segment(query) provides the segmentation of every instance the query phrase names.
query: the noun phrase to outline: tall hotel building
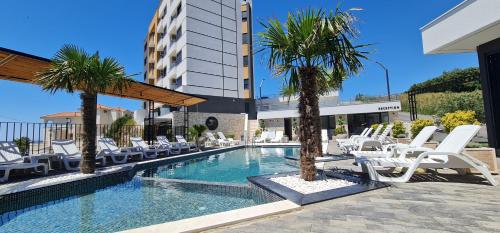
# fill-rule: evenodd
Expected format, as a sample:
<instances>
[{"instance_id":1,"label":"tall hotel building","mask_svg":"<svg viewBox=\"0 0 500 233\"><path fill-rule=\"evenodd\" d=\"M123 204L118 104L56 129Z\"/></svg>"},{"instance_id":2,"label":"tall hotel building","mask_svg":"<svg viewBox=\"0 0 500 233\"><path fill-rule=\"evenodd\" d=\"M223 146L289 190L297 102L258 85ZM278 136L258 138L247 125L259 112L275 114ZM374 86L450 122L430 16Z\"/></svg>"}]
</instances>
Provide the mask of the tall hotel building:
<instances>
[{"instance_id":1,"label":"tall hotel building","mask_svg":"<svg viewBox=\"0 0 500 233\"><path fill-rule=\"evenodd\" d=\"M253 78L251 2L236 0L162 0L150 24L144 45L144 81L151 84L186 93L198 95L209 100L197 106L190 107L190 112L235 113L249 113L255 115L255 106L253 88ZM159 109L164 107L154 106Z\"/></svg>"}]
</instances>

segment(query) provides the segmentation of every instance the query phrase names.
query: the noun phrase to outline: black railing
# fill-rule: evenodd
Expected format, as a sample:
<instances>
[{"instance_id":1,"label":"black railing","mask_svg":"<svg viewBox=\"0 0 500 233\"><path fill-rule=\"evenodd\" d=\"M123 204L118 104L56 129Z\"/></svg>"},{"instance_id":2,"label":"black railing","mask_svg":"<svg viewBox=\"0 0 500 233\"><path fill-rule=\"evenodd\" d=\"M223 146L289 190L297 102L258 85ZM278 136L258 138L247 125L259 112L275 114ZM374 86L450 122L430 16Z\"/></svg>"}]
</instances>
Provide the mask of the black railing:
<instances>
[{"instance_id":1,"label":"black railing","mask_svg":"<svg viewBox=\"0 0 500 233\"><path fill-rule=\"evenodd\" d=\"M83 124L63 123L40 123L18 122L0 122L0 141L15 142L23 153L29 154L52 153L51 149L52 141L56 140L67 139L74 140L77 147L81 150L82 144L83 128ZM115 126L98 124L96 130L97 137L106 137L113 138L119 147L124 147L131 146L129 137L142 137L146 142L150 140L155 141L157 135L166 136L170 141L175 141L175 135L184 135L185 130L183 126L174 127L170 124L161 124L151 127L148 125L126 125L119 128Z\"/></svg>"}]
</instances>

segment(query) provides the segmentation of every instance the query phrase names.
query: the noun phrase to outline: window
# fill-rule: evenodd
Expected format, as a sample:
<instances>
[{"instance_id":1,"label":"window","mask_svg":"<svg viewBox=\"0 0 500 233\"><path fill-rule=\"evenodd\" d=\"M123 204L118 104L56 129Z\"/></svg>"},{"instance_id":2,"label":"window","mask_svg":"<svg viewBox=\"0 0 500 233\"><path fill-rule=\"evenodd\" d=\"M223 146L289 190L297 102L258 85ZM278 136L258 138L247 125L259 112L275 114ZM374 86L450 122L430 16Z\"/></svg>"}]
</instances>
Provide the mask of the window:
<instances>
[{"instance_id":1,"label":"window","mask_svg":"<svg viewBox=\"0 0 500 233\"><path fill-rule=\"evenodd\" d=\"M182 9L182 3L179 3L178 7L177 5L177 10L175 11L177 11L176 15L179 15L181 13Z\"/></svg>"},{"instance_id":2,"label":"window","mask_svg":"<svg viewBox=\"0 0 500 233\"><path fill-rule=\"evenodd\" d=\"M244 56L243 59L243 63L244 67L248 67L249 59L249 57L248 56Z\"/></svg>"},{"instance_id":3,"label":"window","mask_svg":"<svg viewBox=\"0 0 500 233\"><path fill-rule=\"evenodd\" d=\"M179 76L175 81L176 86L178 87L182 86L182 76Z\"/></svg>"},{"instance_id":4,"label":"window","mask_svg":"<svg viewBox=\"0 0 500 233\"><path fill-rule=\"evenodd\" d=\"M176 65L179 64L182 60L182 49L178 54L177 52L176 59Z\"/></svg>"},{"instance_id":5,"label":"window","mask_svg":"<svg viewBox=\"0 0 500 233\"><path fill-rule=\"evenodd\" d=\"M243 33L242 38L242 43L245 44L249 44L249 34L247 33Z\"/></svg>"},{"instance_id":6,"label":"window","mask_svg":"<svg viewBox=\"0 0 500 233\"><path fill-rule=\"evenodd\" d=\"M179 27L179 28L176 33L176 40L178 40L182 35L182 27Z\"/></svg>"},{"instance_id":7,"label":"window","mask_svg":"<svg viewBox=\"0 0 500 233\"><path fill-rule=\"evenodd\" d=\"M242 20L246 21L248 18L248 12L247 11L243 11L242 14Z\"/></svg>"},{"instance_id":8,"label":"window","mask_svg":"<svg viewBox=\"0 0 500 233\"><path fill-rule=\"evenodd\" d=\"M182 3L179 3L178 7L177 5L176 13L171 16L171 21L175 20L181 12L182 10Z\"/></svg>"},{"instance_id":9,"label":"window","mask_svg":"<svg viewBox=\"0 0 500 233\"><path fill-rule=\"evenodd\" d=\"M244 81L244 89L249 89L249 80L247 79L242 80Z\"/></svg>"}]
</instances>

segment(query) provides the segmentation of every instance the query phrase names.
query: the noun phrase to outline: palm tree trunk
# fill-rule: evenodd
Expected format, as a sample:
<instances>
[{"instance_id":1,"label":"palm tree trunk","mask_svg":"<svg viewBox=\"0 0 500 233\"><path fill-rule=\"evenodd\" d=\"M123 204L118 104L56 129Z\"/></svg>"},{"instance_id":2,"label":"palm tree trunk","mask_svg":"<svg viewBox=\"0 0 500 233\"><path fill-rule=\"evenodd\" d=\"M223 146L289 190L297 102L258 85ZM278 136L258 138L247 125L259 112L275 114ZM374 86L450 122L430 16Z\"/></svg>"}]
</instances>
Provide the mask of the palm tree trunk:
<instances>
[{"instance_id":1,"label":"palm tree trunk","mask_svg":"<svg viewBox=\"0 0 500 233\"><path fill-rule=\"evenodd\" d=\"M300 93L299 106L300 122L299 120L301 150L300 151L301 175L302 178L307 181L314 181L316 173L315 162L315 157L322 156L321 139L321 130L320 123L318 90L316 77L318 70L313 67L304 67L299 70L301 86Z\"/></svg>"},{"instance_id":2,"label":"palm tree trunk","mask_svg":"<svg viewBox=\"0 0 500 233\"><path fill-rule=\"evenodd\" d=\"M96 153L96 114L97 94L80 93L80 97L82 101L82 109L83 127L82 142L83 140L82 149L82 160L80 169L82 173L87 174L94 173L95 169Z\"/></svg>"}]
</instances>

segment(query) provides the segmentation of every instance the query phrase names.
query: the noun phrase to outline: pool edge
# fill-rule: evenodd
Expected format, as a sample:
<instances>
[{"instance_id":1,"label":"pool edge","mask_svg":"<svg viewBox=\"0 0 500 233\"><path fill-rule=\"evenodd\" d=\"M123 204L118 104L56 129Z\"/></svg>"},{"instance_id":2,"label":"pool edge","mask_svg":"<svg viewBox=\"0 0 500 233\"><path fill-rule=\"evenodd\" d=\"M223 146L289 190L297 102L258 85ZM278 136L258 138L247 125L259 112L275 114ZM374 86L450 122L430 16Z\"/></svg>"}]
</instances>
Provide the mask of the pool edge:
<instances>
[{"instance_id":1,"label":"pool edge","mask_svg":"<svg viewBox=\"0 0 500 233\"><path fill-rule=\"evenodd\" d=\"M288 200L281 201L275 202L260 205L232 210L196 217L190 218L169 222L121 231L121 233L132 233L155 232L199 232L235 224L265 217L275 215L282 214L298 210L300 210L302 207Z\"/></svg>"}]
</instances>

